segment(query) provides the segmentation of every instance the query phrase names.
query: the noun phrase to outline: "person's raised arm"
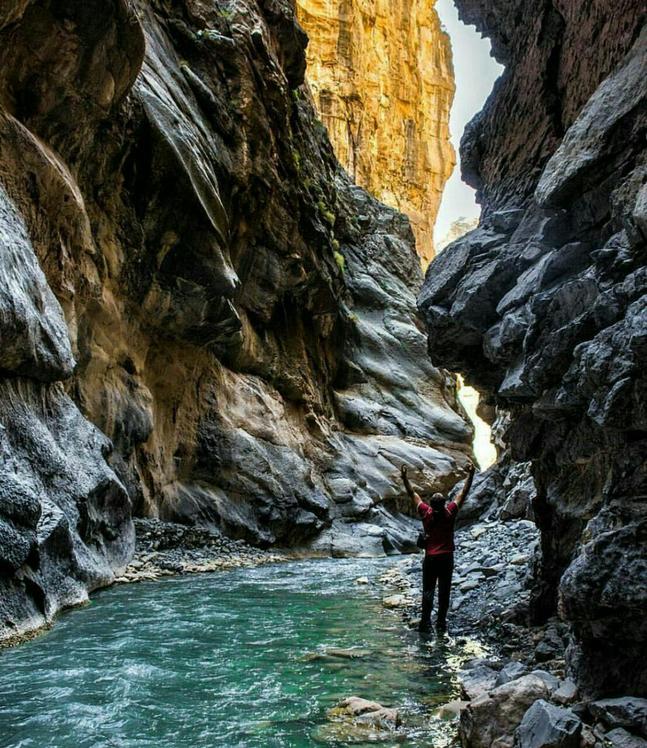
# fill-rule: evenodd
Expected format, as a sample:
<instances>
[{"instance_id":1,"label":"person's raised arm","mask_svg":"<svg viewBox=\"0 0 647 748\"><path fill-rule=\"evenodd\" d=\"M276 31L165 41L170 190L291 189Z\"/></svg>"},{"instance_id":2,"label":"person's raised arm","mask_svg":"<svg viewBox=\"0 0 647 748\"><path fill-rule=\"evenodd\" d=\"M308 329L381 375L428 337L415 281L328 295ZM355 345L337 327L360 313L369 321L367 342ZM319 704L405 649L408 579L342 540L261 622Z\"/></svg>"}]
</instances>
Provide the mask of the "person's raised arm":
<instances>
[{"instance_id":1,"label":"person's raised arm","mask_svg":"<svg viewBox=\"0 0 647 748\"><path fill-rule=\"evenodd\" d=\"M402 465L401 470L401 475L407 492L414 504L416 511L422 501L420 497L413 489L409 480L408 475L407 466Z\"/></svg>"},{"instance_id":2,"label":"person's raised arm","mask_svg":"<svg viewBox=\"0 0 647 748\"><path fill-rule=\"evenodd\" d=\"M465 481L462 489L455 501L456 504L459 510L460 509L471 488L475 471L475 467L474 464L470 464L468 471L468 475Z\"/></svg>"}]
</instances>

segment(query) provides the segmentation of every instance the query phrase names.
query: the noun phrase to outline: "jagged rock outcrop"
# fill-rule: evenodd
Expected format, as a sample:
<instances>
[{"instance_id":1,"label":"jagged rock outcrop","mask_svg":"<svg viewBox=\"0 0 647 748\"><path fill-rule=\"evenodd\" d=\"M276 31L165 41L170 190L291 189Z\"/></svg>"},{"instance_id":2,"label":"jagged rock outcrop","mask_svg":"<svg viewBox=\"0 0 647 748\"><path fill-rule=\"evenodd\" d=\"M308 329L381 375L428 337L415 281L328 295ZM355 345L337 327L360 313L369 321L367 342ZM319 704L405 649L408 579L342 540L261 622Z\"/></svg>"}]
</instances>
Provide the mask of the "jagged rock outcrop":
<instances>
[{"instance_id":1,"label":"jagged rock outcrop","mask_svg":"<svg viewBox=\"0 0 647 748\"><path fill-rule=\"evenodd\" d=\"M455 89L450 38L442 27L433 0L410 0L406 3L362 3L355 0L336 0L324 3L319 0L296 0L298 19L309 36L307 77L320 118L328 130L337 157L355 181L385 203L405 213L411 220L418 252L426 264L434 257L434 226L445 184L455 166L455 156L449 133L449 117Z\"/></svg>"},{"instance_id":2,"label":"jagged rock outcrop","mask_svg":"<svg viewBox=\"0 0 647 748\"><path fill-rule=\"evenodd\" d=\"M477 188L484 211L479 228L448 247L429 268L419 305L429 328L429 350L436 363L461 372L491 401L511 413L506 439L513 460L530 461L537 492L533 510L542 533L543 557L534 606L535 617L544 618L558 609L574 633L567 660L584 694L645 693L646 594L644 582L647 571L647 419L646 339L647 333L647 239L645 206L647 201L647 37L644 4L633 2L524 2L457 0L461 16L491 37L495 55L506 67L483 111L469 125L461 146L464 177Z\"/></svg>"},{"instance_id":3,"label":"jagged rock outcrop","mask_svg":"<svg viewBox=\"0 0 647 748\"><path fill-rule=\"evenodd\" d=\"M170 4L160 0L8 0L0 6L0 264L0 564L2 568L0 639L23 634L49 620L59 607L83 600L89 590L117 576L132 554L132 513L215 528L262 546L313 544L330 553L386 552L410 546L416 526L404 515L398 466L406 459L422 489L448 489L461 475L469 452L471 431L455 398L455 380L429 363L415 315L415 297L422 280L408 221L352 185L340 168L303 88L306 40L289 3L277 0L234 0L223 5L191 0Z\"/></svg>"}]
</instances>

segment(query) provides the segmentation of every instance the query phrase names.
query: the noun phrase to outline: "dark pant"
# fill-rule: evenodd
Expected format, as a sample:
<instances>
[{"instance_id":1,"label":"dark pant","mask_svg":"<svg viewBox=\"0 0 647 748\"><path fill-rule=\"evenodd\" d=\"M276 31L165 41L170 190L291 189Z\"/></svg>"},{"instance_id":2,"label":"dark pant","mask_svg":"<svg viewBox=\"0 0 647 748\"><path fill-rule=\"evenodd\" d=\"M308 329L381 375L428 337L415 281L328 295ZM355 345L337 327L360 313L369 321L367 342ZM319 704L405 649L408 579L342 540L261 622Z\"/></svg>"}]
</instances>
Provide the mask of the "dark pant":
<instances>
[{"instance_id":1,"label":"dark pant","mask_svg":"<svg viewBox=\"0 0 647 748\"><path fill-rule=\"evenodd\" d=\"M429 628L431 624L431 619L436 581L438 581L438 608L437 627L445 629L450 597L454 558L452 552L436 555L425 555L423 563L423 596L422 603L421 628Z\"/></svg>"}]
</instances>

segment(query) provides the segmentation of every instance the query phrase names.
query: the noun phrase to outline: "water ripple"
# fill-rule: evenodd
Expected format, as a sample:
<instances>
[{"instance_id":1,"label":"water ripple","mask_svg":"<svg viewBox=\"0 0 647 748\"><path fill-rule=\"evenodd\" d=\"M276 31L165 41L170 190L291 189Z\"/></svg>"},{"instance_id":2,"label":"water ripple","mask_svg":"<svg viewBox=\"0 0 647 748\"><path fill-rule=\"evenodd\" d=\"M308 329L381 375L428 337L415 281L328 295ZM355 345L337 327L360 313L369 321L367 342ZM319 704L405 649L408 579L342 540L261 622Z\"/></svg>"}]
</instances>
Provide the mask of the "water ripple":
<instances>
[{"instance_id":1,"label":"water ripple","mask_svg":"<svg viewBox=\"0 0 647 748\"><path fill-rule=\"evenodd\" d=\"M305 748L322 739L318 730L326 721L326 711L343 697L355 694L402 709L406 730L397 740L398 745L432 744L439 748L452 728L431 718L435 705L456 695L456 672L462 660L475 651L472 643L451 647L424 647L416 635L403 629L395 613L381 609L381 589L374 583L358 587L353 580L366 575L374 582L391 560L306 561L118 587L97 594L89 607L63 616L52 631L33 641L0 654L0 745L4 748L207 748Z\"/></svg>"}]
</instances>

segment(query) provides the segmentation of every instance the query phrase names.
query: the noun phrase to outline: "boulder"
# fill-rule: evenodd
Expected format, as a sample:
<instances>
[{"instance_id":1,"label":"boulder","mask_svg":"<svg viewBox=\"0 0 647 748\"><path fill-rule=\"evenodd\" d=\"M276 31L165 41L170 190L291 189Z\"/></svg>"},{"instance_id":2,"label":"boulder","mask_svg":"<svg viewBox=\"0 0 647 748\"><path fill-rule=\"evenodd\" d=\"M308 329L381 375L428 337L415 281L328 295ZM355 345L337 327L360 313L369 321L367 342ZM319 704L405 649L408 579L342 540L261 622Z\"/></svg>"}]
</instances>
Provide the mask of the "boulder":
<instances>
[{"instance_id":1,"label":"boulder","mask_svg":"<svg viewBox=\"0 0 647 748\"><path fill-rule=\"evenodd\" d=\"M385 608L391 609L405 607L409 605L411 601L408 597L402 594L395 594L383 598L382 603Z\"/></svg>"},{"instance_id":2,"label":"boulder","mask_svg":"<svg viewBox=\"0 0 647 748\"><path fill-rule=\"evenodd\" d=\"M632 734L622 728L615 728L604 735L605 744L610 748L647 748L647 740Z\"/></svg>"},{"instance_id":3,"label":"boulder","mask_svg":"<svg viewBox=\"0 0 647 748\"><path fill-rule=\"evenodd\" d=\"M532 519L532 503L536 496L536 491L534 481L530 471L530 463L511 464L506 472L502 487L503 497L503 503L499 512L499 517L502 521L517 519Z\"/></svg>"},{"instance_id":4,"label":"boulder","mask_svg":"<svg viewBox=\"0 0 647 748\"><path fill-rule=\"evenodd\" d=\"M546 684L548 688L551 693L557 689L559 685L559 679L551 673L545 670L536 669L532 671L531 670L531 674L537 677L542 679Z\"/></svg>"},{"instance_id":5,"label":"boulder","mask_svg":"<svg viewBox=\"0 0 647 748\"><path fill-rule=\"evenodd\" d=\"M577 698L578 693L576 684L571 679L567 679L560 681L558 688L551 695L552 700L560 704L569 704L574 702Z\"/></svg>"},{"instance_id":6,"label":"boulder","mask_svg":"<svg viewBox=\"0 0 647 748\"><path fill-rule=\"evenodd\" d=\"M328 722L316 730L315 737L315 742L329 744L341 744L346 745L372 743L393 739L393 733L400 724L400 717L397 709L386 707L377 702L368 700L356 696L352 696L343 700L327 712Z\"/></svg>"},{"instance_id":7,"label":"boulder","mask_svg":"<svg viewBox=\"0 0 647 748\"><path fill-rule=\"evenodd\" d=\"M611 728L620 727L625 728L647 738L647 699L635 697L621 697L594 701L589 704L589 709L594 718Z\"/></svg>"},{"instance_id":8,"label":"boulder","mask_svg":"<svg viewBox=\"0 0 647 748\"><path fill-rule=\"evenodd\" d=\"M553 626L546 629L542 638L535 649L535 659L539 662L544 662L564 656L565 648L564 642L557 629Z\"/></svg>"},{"instance_id":9,"label":"boulder","mask_svg":"<svg viewBox=\"0 0 647 748\"><path fill-rule=\"evenodd\" d=\"M381 727L396 728L401 722L397 709L386 707L377 702L364 699L360 697L353 696L345 699L338 704L330 713L337 715L345 714L356 719L361 722Z\"/></svg>"},{"instance_id":10,"label":"boulder","mask_svg":"<svg viewBox=\"0 0 647 748\"><path fill-rule=\"evenodd\" d=\"M511 661L504 666L496 678L495 685L497 687L504 684L521 677L527 672L527 668L523 663L515 661Z\"/></svg>"},{"instance_id":11,"label":"boulder","mask_svg":"<svg viewBox=\"0 0 647 748\"><path fill-rule=\"evenodd\" d=\"M505 737L511 742L515 731L529 707L538 699L546 699L549 695L549 689L544 680L534 675L530 674L496 687L491 691L483 693L471 702L461 715L460 726L461 741L472 748L491 748L495 740Z\"/></svg>"},{"instance_id":12,"label":"boulder","mask_svg":"<svg viewBox=\"0 0 647 748\"><path fill-rule=\"evenodd\" d=\"M463 709L465 709L469 703L467 700L456 699L442 705L437 709L436 714L439 717L443 719L450 719L458 717Z\"/></svg>"},{"instance_id":13,"label":"boulder","mask_svg":"<svg viewBox=\"0 0 647 748\"><path fill-rule=\"evenodd\" d=\"M480 664L463 673L461 680L462 691L468 700L473 700L496 687L499 675L496 670L484 664Z\"/></svg>"},{"instance_id":14,"label":"boulder","mask_svg":"<svg viewBox=\"0 0 647 748\"><path fill-rule=\"evenodd\" d=\"M515 733L515 745L519 748L578 748L582 729L582 722L573 712L549 703L540 698L528 709Z\"/></svg>"}]
</instances>

